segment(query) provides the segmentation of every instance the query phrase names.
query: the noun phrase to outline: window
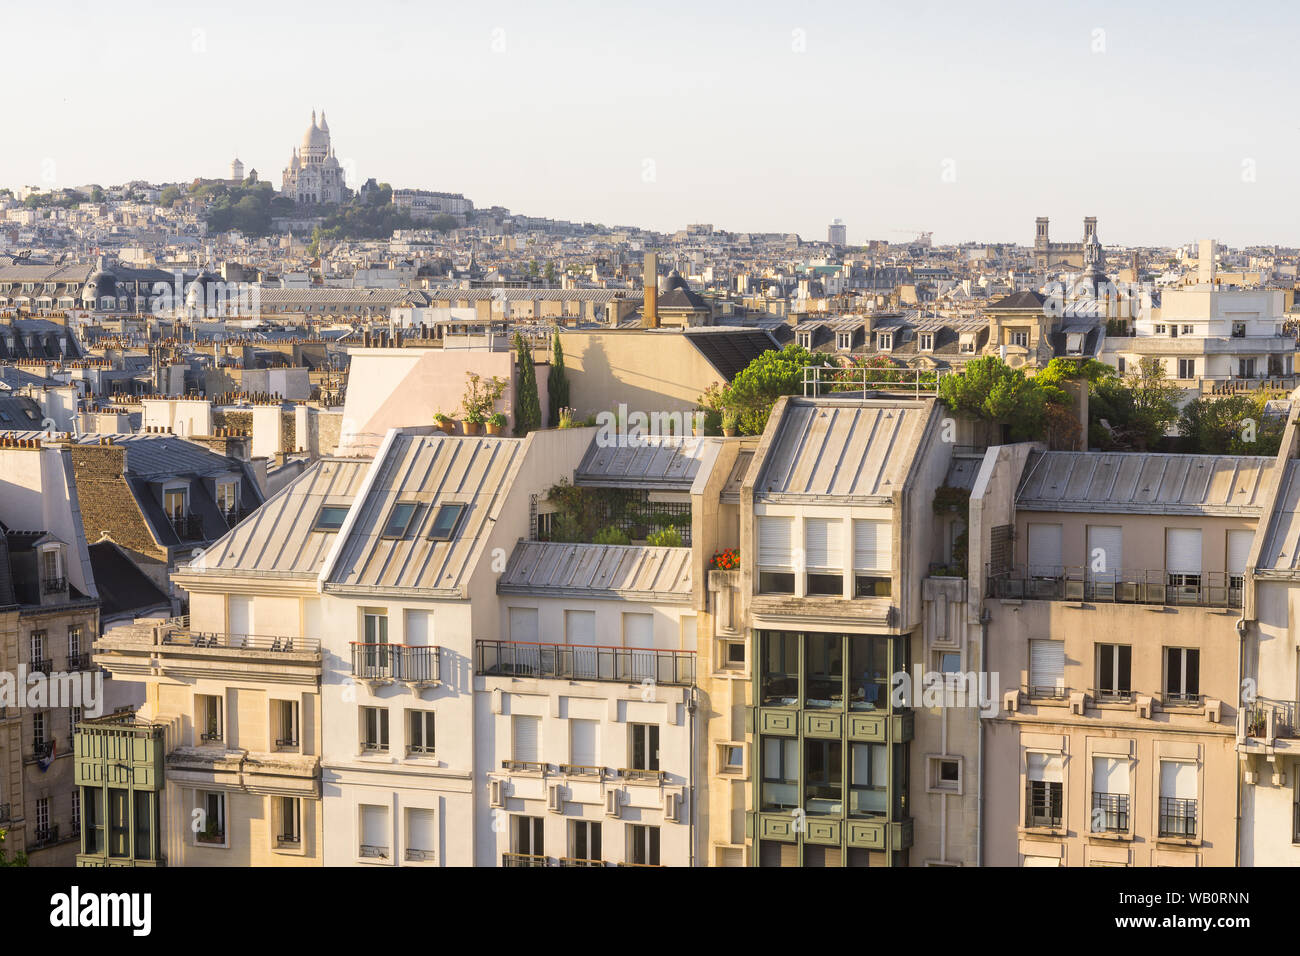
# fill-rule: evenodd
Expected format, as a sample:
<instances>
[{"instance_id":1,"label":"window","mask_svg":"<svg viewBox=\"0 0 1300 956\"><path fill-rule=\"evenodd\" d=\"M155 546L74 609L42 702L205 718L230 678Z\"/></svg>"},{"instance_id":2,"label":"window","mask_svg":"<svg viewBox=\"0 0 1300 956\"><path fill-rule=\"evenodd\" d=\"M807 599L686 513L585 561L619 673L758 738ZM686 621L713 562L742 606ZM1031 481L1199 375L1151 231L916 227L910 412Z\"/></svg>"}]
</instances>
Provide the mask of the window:
<instances>
[{"instance_id":1,"label":"window","mask_svg":"<svg viewBox=\"0 0 1300 956\"><path fill-rule=\"evenodd\" d=\"M1034 639L1029 641L1030 653L1029 682L1029 693L1031 697L1064 698L1066 694L1064 679L1064 641Z\"/></svg>"},{"instance_id":2,"label":"window","mask_svg":"<svg viewBox=\"0 0 1300 956\"><path fill-rule=\"evenodd\" d=\"M566 643L571 644L590 646L596 644L596 627L595 612L586 610L565 610L565 629Z\"/></svg>"},{"instance_id":3,"label":"window","mask_svg":"<svg viewBox=\"0 0 1300 956\"><path fill-rule=\"evenodd\" d=\"M68 652L70 658L75 658L80 656L81 652L81 645L82 629L79 625L68 628Z\"/></svg>"},{"instance_id":4,"label":"window","mask_svg":"<svg viewBox=\"0 0 1300 956\"><path fill-rule=\"evenodd\" d=\"M918 337L919 341L919 351L933 351L934 337L933 332L921 332Z\"/></svg>"},{"instance_id":5,"label":"window","mask_svg":"<svg viewBox=\"0 0 1300 956\"><path fill-rule=\"evenodd\" d=\"M843 748L842 742L837 740L804 739L805 810L811 814L828 814L837 815L842 812L843 791L842 778Z\"/></svg>"},{"instance_id":6,"label":"window","mask_svg":"<svg viewBox=\"0 0 1300 956\"><path fill-rule=\"evenodd\" d=\"M1239 359L1238 366L1238 377L1243 378L1254 378L1256 374L1256 360L1252 358Z\"/></svg>"},{"instance_id":7,"label":"window","mask_svg":"<svg viewBox=\"0 0 1300 956\"><path fill-rule=\"evenodd\" d=\"M36 837L37 841L43 842L48 839L50 826L49 813L49 798L39 798L36 802L35 825L36 823Z\"/></svg>"},{"instance_id":8,"label":"window","mask_svg":"<svg viewBox=\"0 0 1300 956\"><path fill-rule=\"evenodd\" d=\"M628 824L628 862L639 865L660 866L660 827L637 824Z\"/></svg>"},{"instance_id":9,"label":"window","mask_svg":"<svg viewBox=\"0 0 1300 956\"><path fill-rule=\"evenodd\" d=\"M359 805L360 842L358 855L364 859L389 859L391 833L388 816L389 808L385 806L373 805Z\"/></svg>"},{"instance_id":10,"label":"window","mask_svg":"<svg viewBox=\"0 0 1300 956\"><path fill-rule=\"evenodd\" d=\"M594 719L569 719L570 741L570 766L577 768L588 768L594 770L600 768L599 739L599 723Z\"/></svg>"},{"instance_id":11,"label":"window","mask_svg":"<svg viewBox=\"0 0 1300 956\"><path fill-rule=\"evenodd\" d=\"M49 670L50 664L46 657L46 632L42 630L33 630L30 634L30 642L32 671L45 672Z\"/></svg>"},{"instance_id":12,"label":"window","mask_svg":"<svg viewBox=\"0 0 1300 956\"><path fill-rule=\"evenodd\" d=\"M369 644L388 644L388 619L386 610L365 608L363 612L363 627L364 643Z\"/></svg>"},{"instance_id":13,"label":"window","mask_svg":"<svg viewBox=\"0 0 1300 956\"><path fill-rule=\"evenodd\" d=\"M934 670L938 673L946 675L961 673L961 653L957 651L934 651Z\"/></svg>"},{"instance_id":14,"label":"window","mask_svg":"<svg viewBox=\"0 0 1300 956\"><path fill-rule=\"evenodd\" d=\"M842 635L809 634L804 637L806 665L805 706L809 708L831 708L842 709L844 702L844 650Z\"/></svg>"},{"instance_id":15,"label":"window","mask_svg":"<svg viewBox=\"0 0 1300 956\"><path fill-rule=\"evenodd\" d=\"M1229 588L1240 592L1244 585L1244 574L1255 532L1247 531L1227 531L1227 542L1226 567L1228 573L1229 583ZM1240 600L1239 592L1235 599Z\"/></svg>"},{"instance_id":16,"label":"window","mask_svg":"<svg viewBox=\"0 0 1300 956\"><path fill-rule=\"evenodd\" d=\"M341 527L349 511L349 507L345 505L325 505L319 511L312 529L314 531L334 531Z\"/></svg>"},{"instance_id":17,"label":"window","mask_svg":"<svg viewBox=\"0 0 1300 956\"><path fill-rule=\"evenodd\" d=\"M295 749L299 746L298 730L299 726L298 715L298 702L289 700L274 700L273 705L273 725L276 735L275 744L278 749Z\"/></svg>"},{"instance_id":18,"label":"window","mask_svg":"<svg viewBox=\"0 0 1300 956\"><path fill-rule=\"evenodd\" d=\"M434 809L408 808L406 812L407 824L407 831L405 857L407 861L420 862L433 862L436 857L437 839L436 818Z\"/></svg>"},{"instance_id":19,"label":"window","mask_svg":"<svg viewBox=\"0 0 1300 956\"><path fill-rule=\"evenodd\" d=\"M1196 364L1195 359L1189 358L1180 358L1178 361L1178 379L1191 379L1196 377Z\"/></svg>"},{"instance_id":20,"label":"window","mask_svg":"<svg viewBox=\"0 0 1300 956\"><path fill-rule=\"evenodd\" d=\"M1186 839L1195 838L1197 831L1197 768L1195 762L1160 760L1160 799L1158 833L1159 837Z\"/></svg>"},{"instance_id":21,"label":"window","mask_svg":"<svg viewBox=\"0 0 1300 956\"><path fill-rule=\"evenodd\" d=\"M84 838L84 853L88 855L96 855L105 849L103 823L101 813L102 788L96 787L85 787L81 789L84 795L80 805L85 807L84 825L82 831Z\"/></svg>"},{"instance_id":22,"label":"window","mask_svg":"<svg viewBox=\"0 0 1300 956\"><path fill-rule=\"evenodd\" d=\"M1168 582L1171 587L1188 589L1194 594L1201 584L1202 548L1202 532L1198 529L1166 529L1166 567L1168 575Z\"/></svg>"},{"instance_id":23,"label":"window","mask_svg":"<svg viewBox=\"0 0 1300 956\"><path fill-rule=\"evenodd\" d=\"M877 334L877 348L881 351L888 351L892 350L893 338L892 332L882 332Z\"/></svg>"},{"instance_id":24,"label":"window","mask_svg":"<svg viewBox=\"0 0 1300 956\"><path fill-rule=\"evenodd\" d=\"M1132 698L1131 675L1131 646L1111 644L1096 644L1097 698L1101 701L1128 701Z\"/></svg>"},{"instance_id":25,"label":"window","mask_svg":"<svg viewBox=\"0 0 1300 956\"><path fill-rule=\"evenodd\" d=\"M886 814L888 809L888 745L881 743L851 743L850 748L850 796L849 815L854 816L878 816Z\"/></svg>"},{"instance_id":26,"label":"window","mask_svg":"<svg viewBox=\"0 0 1300 956\"><path fill-rule=\"evenodd\" d=\"M1234 321L1232 324L1232 337L1237 338L1241 338L1246 336L1246 323L1243 321Z\"/></svg>"},{"instance_id":27,"label":"window","mask_svg":"<svg viewBox=\"0 0 1300 956\"><path fill-rule=\"evenodd\" d=\"M227 515L235 513L238 507L238 490L239 486L237 481L223 481L216 484L216 497L218 508Z\"/></svg>"},{"instance_id":28,"label":"window","mask_svg":"<svg viewBox=\"0 0 1300 956\"><path fill-rule=\"evenodd\" d=\"M1092 584L1095 596L1099 599L1113 599L1115 595L1115 585L1120 579L1122 564L1122 549L1123 539L1122 528L1118 526L1089 525L1087 529L1088 563L1088 580Z\"/></svg>"},{"instance_id":29,"label":"window","mask_svg":"<svg viewBox=\"0 0 1300 956\"><path fill-rule=\"evenodd\" d=\"M1027 765L1026 827L1060 827L1062 820L1063 796L1063 758L1058 755L1029 752L1026 756Z\"/></svg>"},{"instance_id":30,"label":"window","mask_svg":"<svg viewBox=\"0 0 1300 956\"><path fill-rule=\"evenodd\" d=\"M962 336L958 350L962 353L974 353L976 349L976 343L973 337Z\"/></svg>"},{"instance_id":31,"label":"window","mask_svg":"<svg viewBox=\"0 0 1300 956\"><path fill-rule=\"evenodd\" d=\"M47 743L46 734L46 716L45 711L33 711L32 723L33 741L35 746L38 750Z\"/></svg>"},{"instance_id":32,"label":"window","mask_svg":"<svg viewBox=\"0 0 1300 956\"><path fill-rule=\"evenodd\" d=\"M836 337L837 349L841 351L849 351L852 347L852 333L839 332Z\"/></svg>"},{"instance_id":33,"label":"window","mask_svg":"<svg viewBox=\"0 0 1300 956\"><path fill-rule=\"evenodd\" d=\"M509 639L515 642L536 643L539 638L538 611L536 608L530 608L510 607L509 612Z\"/></svg>"},{"instance_id":34,"label":"window","mask_svg":"<svg viewBox=\"0 0 1300 956\"><path fill-rule=\"evenodd\" d=\"M1018 347L1027 348L1029 343L1029 335L1027 331L1022 331L1014 330L1010 332L1010 345Z\"/></svg>"},{"instance_id":35,"label":"window","mask_svg":"<svg viewBox=\"0 0 1300 956\"><path fill-rule=\"evenodd\" d=\"M399 539L405 537L412 523L419 506L415 503L405 502L400 502L394 505L384 529L382 537Z\"/></svg>"},{"instance_id":36,"label":"window","mask_svg":"<svg viewBox=\"0 0 1300 956\"><path fill-rule=\"evenodd\" d=\"M743 773L744 765L744 749L742 744L734 743L718 744L718 772L725 774L738 774Z\"/></svg>"},{"instance_id":37,"label":"window","mask_svg":"<svg viewBox=\"0 0 1300 956\"><path fill-rule=\"evenodd\" d=\"M788 810L798 806L797 792L799 765L797 740L774 737L762 737L761 800L763 810Z\"/></svg>"},{"instance_id":38,"label":"window","mask_svg":"<svg viewBox=\"0 0 1300 956\"><path fill-rule=\"evenodd\" d=\"M197 843L221 844L225 842L226 832L226 822L225 817L226 801L224 792L200 791L198 808L202 811L198 818L200 828L194 836ZM121 791L124 797L126 791Z\"/></svg>"},{"instance_id":39,"label":"window","mask_svg":"<svg viewBox=\"0 0 1300 956\"><path fill-rule=\"evenodd\" d=\"M1028 528L1028 572L1030 577L1041 579L1056 579L1062 572L1062 524L1029 523Z\"/></svg>"},{"instance_id":40,"label":"window","mask_svg":"<svg viewBox=\"0 0 1300 956\"><path fill-rule=\"evenodd\" d=\"M301 846L301 799L290 797L276 797L279 822L277 829L276 846L284 848L297 848Z\"/></svg>"},{"instance_id":41,"label":"window","mask_svg":"<svg viewBox=\"0 0 1300 956\"><path fill-rule=\"evenodd\" d=\"M787 517L761 517L756 518L758 548L759 591L763 593L794 593L794 572L792 541L793 518Z\"/></svg>"},{"instance_id":42,"label":"window","mask_svg":"<svg viewBox=\"0 0 1300 956\"><path fill-rule=\"evenodd\" d=\"M429 540L442 541L450 541L453 537L466 506L462 504L445 504L440 507L434 519L428 536Z\"/></svg>"},{"instance_id":43,"label":"window","mask_svg":"<svg viewBox=\"0 0 1300 956\"><path fill-rule=\"evenodd\" d=\"M1093 774L1091 828L1092 832L1127 832L1129 828L1129 796L1130 766L1127 758L1098 756L1093 758Z\"/></svg>"},{"instance_id":44,"label":"window","mask_svg":"<svg viewBox=\"0 0 1300 956\"><path fill-rule=\"evenodd\" d=\"M888 708L889 700L888 686L889 682L889 638L884 637L852 635L848 637L850 661L849 694L850 710L871 710ZM896 670L906 672L906 663L900 661Z\"/></svg>"},{"instance_id":45,"label":"window","mask_svg":"<svg viewBox=\"0 0 1300 956\"><path fill-rule=\"evenodd\" d=\"M798 344L805 349L811 349L812 345L812 333L809 331L799 331L797 334L798 340Z\"/></svg>"},{"instance_id":46,"label":"window","mask_svg":"<svg viewBox=\"0 0 1300 956\"><path fill-rule=\"evenodd\" d=\"M164 509L169 518L174 520L185 517L187 513L187 504L188 490L183 488L165 490L164 495Z\"/></svg>"},{"instance_id":47,"label":"window","mask_svg":"<svg viewBox=\"0 0 1300 956\"><path fill-rule=\"evenodd\" d=\"M634 723L630 725L630 769L646 771L660 771L659 753L659 725Z\"/></svg>"},{"instance_id":48,"label":"window","mask_svg":"<svg viewBox=\"0 0 1300 956\"><path fill-rule=\"evenodd\" d=\"M881 520L855 520L853 524L854 546L853 560L855 597L887 597L891 595L892 545L892 526L890 522Z\"/></svg>"},{"instance_id":49,"label":"window","mask_svg":"<svg viewBox=\"0 0 1300 956\"><path fill-rule=\"evenodd\" d=\"M71 827L73 831L79 832L81 827L81 793L79 789L74 789L71 795L72 801L72 806Z\"/></svg>"},{"instance_id":50,"label":"window","mask_svg":"<svg viewBox=\"0 0 1300 956\"><path fill-rule=\"evenodd\" d=\"M1124 356L1118 356L1116 360L1116 365L1117 371L1120 375L1124 375L1126 371L1126 361Z\"/></svg>"},{"instance_id":51,"label":"window","mask_svg":"<svg viewBox=\"0 0 1300 956\"><path fill-rule=\"evenodd\" d=\"M435 715L433 711L421 711L413 710L409 712L410 736L408 742L408 753L414 754L431 755L435 752Z\"/></svg>"},{"instance_id":52,"label":"window","mask_svg":"<svg viewBox=\"0 0 1300 956\"><path fill-rule=\"evenodd\" d=\"M582 861L602 861L601 842L602 826L599 821L572 820L569 825L569 850L568 855L570 859Z\"/></svg>"},{"instance_id":53,"label":"window","mask_svg":"<svg viewBox=\"0 0 1300 956\"><path fill-rule=\"evenodd\" d=\"M842 522L837 519L809 518L805 520L805 565L808 570L807 579L807 594L839 596L843 594L843 553L841 544Z\"/></svg>"},{"instance_id":54,"label":"window","mask_svg":"<svg viewBox=\"0 0 1300 956\"><path fill-rule=\"evenodd\" d=\"M746 644L742 641L720 641L720 668L725 669L743 670L746 664Z\"/></svg>"},{"instance_id":55,"label":"window","mask_svg":"<svg viewBox=\"0 0 1300 956\"><path fill-rule=\"evenodd\" d=\"M1181 327L1182 335L1190 335L1194 333L1194 326L1191 324L1183 324Z\"/></svg>"},{"instance_id":56,"label":"window","mask_svg":"<svg viewBox=\"0 0 1300 956\"><path fill-rule=\"evenodd\" d=\"M1166 335L1168 330L1166 324L1155 324L1153 328L1154 334L1159 335Z\"/></svg>"},{"instance_id":57,"label":"window","mask_svg":"<svg viewBox=\"0 0 1300 956\"><path fill-rule=\"evenodd\" d=\"M1200 703L1199 684L1199 650L1190 648L1165 648L1165 703L1195 705Z\"/></svg>"},{"instance_id":58,"label":"window","mask_svg":"<svg viewBox=\"0 0 1300 956\"><path fill-rule=\"evenodd\" d=\"M195 695L195 716L201 744L221 744L224 739L222 697L215 695Z\"/></svg>"},{"instance_id":59,"label":"window","mask_svg":"<svg viewBox=\"0 0 1300 956\"><path fill-rule=\"evenodd\" d=\"M517 854L532 856L545 856L544 839L544 818L519 815L512 815L512 851Z\"/></svg>"},{"instance_id":60,"label":"window","mask_svg":"<svg viewBox=\"0 0 1300 956\"><path fill-rule=\"evenodd\" d=\"M511 717L512 733L512 760L516 762L537 763L540 759L540 744L539 740L540 718L536 716L516 715Z\"/></svg>"},{"instance_id":61,"label":"window","mask_svg":"<svg viewBox=\"0 0 1300 956\"><path fill-rule=\"evenodd\" d=\"M761 702L763 706L792 706L798 703L799 688L798 683L800 672L798 634L782 632L762 632L760 637L761 643Z\"/></svg>"},{"instance_id":62,"label":"window","mask_svg":"<svg viewBox=\"0 0 1300 956\"><path fill-rule=\"evenodd\" d=\"M361 707L362 716L363 750L374 752L387 752L389 745L389 735L388 712L387 708L373 707Z\"/></svg>"}]
</instances>

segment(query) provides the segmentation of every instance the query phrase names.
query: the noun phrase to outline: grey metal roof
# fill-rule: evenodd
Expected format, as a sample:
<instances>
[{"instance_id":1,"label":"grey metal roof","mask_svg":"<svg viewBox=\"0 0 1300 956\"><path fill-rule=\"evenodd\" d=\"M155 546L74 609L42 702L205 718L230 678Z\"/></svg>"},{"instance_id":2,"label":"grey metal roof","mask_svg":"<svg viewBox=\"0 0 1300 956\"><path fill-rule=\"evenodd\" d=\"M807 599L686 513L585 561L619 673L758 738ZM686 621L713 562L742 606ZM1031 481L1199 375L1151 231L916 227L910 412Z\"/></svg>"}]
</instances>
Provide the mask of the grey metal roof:
<instances>
[{"instance_id":1,"label":"grey metal roof","mask_svg":"<svg viewBox=\"0 0 1300 956\"><path fill-rule=\"evenodd\" d=\"M1300 461L1292 460L1287 463L1286 470L1257 563L1257 570L1290 573L1300 572Z\"/></svg>"},{"instance_id":2,"label":"grey metal roof","mask_svg":"<svg viewBox=\"0 0 1300 956\"><path fill-rule=\"evenodd\" d=\"M757 498L780 495L799 496L834 496L838 498L886 498L903 487L917 441L928 417L930 402L819 400L815 402L793 399L788 404L753 490Z\"/></svg>"},{"instance_id":3,"label":"grey metal roof","mask_svg":"<svg viewBox=\"0 0 1300 956\"><path fill-rule=\"evenodd\" d=\"M1223 514L1259 514L1275 461L1271 457L1050 451L1035 453L1029 457L1017 496L1018 510L1167 514L1174 513Z\"/></svg>"},{"instance_id":4,"label":"grey metal roof","mask_svg":"<svg viewBox=\"0 0 1300 956\"><path fill-rule=\"evenodd\" d=\"M687 602L692 594L692 550L688 548L562 543L526 541L517 545L498 584L498 593L545 594L569 596L635 598L658 601Z\"/></svg>"},{"instance_id":5,"label":"grey metal roof","mask_svg":"<svg viewBox=\"0 0 1300 956\"><path fill-rule=\"evenodd\" d=\"M333 590L400 589L443 592L449 596L461 597L501 500L507 494L524 445L523 439L397 434L389 446L362 501L355 503L348 535L333 566L327 569L326 587ZM467 505L451 541L430 541L427 535L439 505L456 502ZM419 505L410 530L403 539L383 538L382 533L395 503L410 502Z\"/></svg>"},{"instance_id":6,"label":"grey metal roof","mask_svg":"<svg viewBox=\"0 0 1300 956\"><path fill-rule=\"evenodd\" d=\"M207 550L204 556L186 568L188 572L230 574L263 574L300 575L314 578L319 572L337 532L313 529L323 505L351 506L371 463L369 459L322 459L309 466L305 472L284 488Z\"/></svg>"},{"instance_id":7,"label":"grey metal roof","mask_svg":"<svg viewBox=\"0 0 1300 956\"><path fill-rule=\"evenodd\" d=\"M593 439L575 473L575 483L588 486L611 487L656 488L662 490L689 491L699 468L704 450L710 439L694 437L633 438L622 446L602 444L602 437L599 431Z\"/></svg>"},{"instance_id":8,"label":"grey metal roof","mask_svg":"<svg viewBox=\"0 0 1300 956\"><path fill-rule=\"evenodd\" d=\"M742 486L756 452L752 449L744 449L739 451L720 494L720 500L727 503L739 503Z\"/></svg>"},{"instance_id":9,"label":"grey metal roof","mask_svg":"<svg viewBox=\"0 0 1300 956\"><path fill-rule=\"evenodd\" d=\"M92 433L72 437L74 443L84 445L98 445L102 439L111 438L113 444L125 448L126 470L130 475L141 478L188 475L207 477L243 471L242 465L233 459L213 451L202 445L174 435L153 433L124 434ZM0 430L0 434L23 439L48 439L49 432L33 429Z\"/></svg>"}]
</instances>

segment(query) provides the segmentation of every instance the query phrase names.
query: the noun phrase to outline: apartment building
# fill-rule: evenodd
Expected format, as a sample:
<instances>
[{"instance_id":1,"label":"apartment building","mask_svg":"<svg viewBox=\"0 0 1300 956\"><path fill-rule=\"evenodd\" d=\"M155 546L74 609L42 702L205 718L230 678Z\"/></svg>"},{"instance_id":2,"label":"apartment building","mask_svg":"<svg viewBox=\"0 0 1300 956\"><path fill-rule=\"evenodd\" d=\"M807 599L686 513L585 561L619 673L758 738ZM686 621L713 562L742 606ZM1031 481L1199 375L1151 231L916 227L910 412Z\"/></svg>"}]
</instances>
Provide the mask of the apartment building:
<instances>
[{"instance_id":1,"label":"apartment building","mask_svg":"<svg viewBox=\"0 0 1300 956\"><path fill-rule=\"evenodd\" d=\"M983 592L990 669L1002 677L1002 699L998 715L985 720L985 863L1000 866L1232 866L1236 841L1236 734L1243 596L1248 558L1279 467L1273 458L1045 451L1031 444L990 448L971 495L971 586Z\"/></svg>"}]
</instances>

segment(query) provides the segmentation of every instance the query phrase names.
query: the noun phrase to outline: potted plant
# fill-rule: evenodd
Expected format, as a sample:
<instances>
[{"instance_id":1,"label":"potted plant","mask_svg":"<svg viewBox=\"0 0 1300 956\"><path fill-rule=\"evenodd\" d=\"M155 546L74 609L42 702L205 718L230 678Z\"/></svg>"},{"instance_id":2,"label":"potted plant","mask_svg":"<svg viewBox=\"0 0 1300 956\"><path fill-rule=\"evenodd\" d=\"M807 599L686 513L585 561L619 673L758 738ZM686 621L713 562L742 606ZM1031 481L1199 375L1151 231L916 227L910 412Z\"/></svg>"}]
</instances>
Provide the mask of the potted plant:
<instances>
[{"instance_id":1,"label":"potted plant","mask_svg":"<svg viewBox=\"0 0 1300 956\"><path fill-rule=\"evenodd\" d=\"M462 419L462 428L465 435L478 435L484 425L494 413L496 403L501 397L508 383L503 378L492 376L486 379L476 373L471 372L467 374L468 384L462 402L465 414Z\"/></svg>"},{"instance_id":2,"label":"potted plant","mask_svg":"<svg viewBox=\"0 0 1300 956\"><path fill-rule=\"evenodd\" d=\"M725 548L714 553L710 561L710 569L715 570L732 571L738 569L740 565L738 553L735 548Z\"/></svg>"},{"instance_id":3,"label":"potted plant","mask_svg":"<svg viewBox=\"0 0 1300 956\"><path fill-rule=\"evenodd\" d=\"M485 430L488 435L501 435L508 422L507 416L503 413L497 412L491 415L487 420L485 424Z\"/></svg>"},{"instance_id":4,"label":"potted plant","mask_svg":"<svg viewBox=\"0 0 1300 956\"><path fill-rule=\"evenodd\" d=\"M724 408L721 414L721 421L723 434L727 437L734 437L738 432L739 413L735 408Z\"/></svg>"},{"instance_id":5,"label":"potted plant","mask_svg":"<svg viewBox=\"0 0 1300 956\"><path fill-rule=\"evenodd\" d=\"M453 435L455 431L455 421L449 416L443 413L439 412L434 414L433 418L436 425L445 433L449 435Z\"/></svg>"},{"instance_id":6,"label":"potted plant","mask_svg":"<svg viewBox=\"0 0 1300 956\"><path fill-rule=\"evenodd\" d=\"M1252 737L1263 737L1266 729L1266 716L1262 710L1256 710L1251 715L1249 724L1248 735Z\"/></svg>"},{"instance_id":7,"label":"potted plant","mask_svg":"<svg viewBox=\"0 0 1300 956\"><path fill-rule=\"evenodd\" d=\"M485 417L481 411L477 409L470 409L461 420L461 424L463 433L468 436L476 436L481 432Z\"/></svg>"}]
</instances>

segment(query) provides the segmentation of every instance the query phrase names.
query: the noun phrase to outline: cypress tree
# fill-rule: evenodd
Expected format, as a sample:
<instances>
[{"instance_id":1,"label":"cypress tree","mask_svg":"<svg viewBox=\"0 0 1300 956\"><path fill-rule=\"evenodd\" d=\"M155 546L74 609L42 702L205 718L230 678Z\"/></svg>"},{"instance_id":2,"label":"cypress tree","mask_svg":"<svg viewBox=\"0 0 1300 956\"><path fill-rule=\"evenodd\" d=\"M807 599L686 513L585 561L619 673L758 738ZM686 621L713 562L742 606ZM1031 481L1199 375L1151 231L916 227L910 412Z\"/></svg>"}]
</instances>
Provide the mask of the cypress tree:
<instances>
[{"instance_id":1,"label":"cypress tree","mask_svg":"<svg viewBox=\"0 0 1300 956\"><path fill-rule=\"evenodd\" d=\"M516 332L513 343L516 351L518 368L518 398L515 416L516 420L514 431L516 435L522 436L541 426L541 416L535 366L533 361L531 348L526 343L521 333Z\"/></svg>"},{"instance_id":2,"label":"cypress tree","mask_svg":"<svg viewBox=\"0 0 1300 956\"><path fill-rule=\"evenodd\" d=\"M560 409L569 406L569 383L565 373L564 358L559 334L557 330L553 335L553 355L548 377L548 423L550 427L558 427Z\"/></svg>"}]
</instances>

